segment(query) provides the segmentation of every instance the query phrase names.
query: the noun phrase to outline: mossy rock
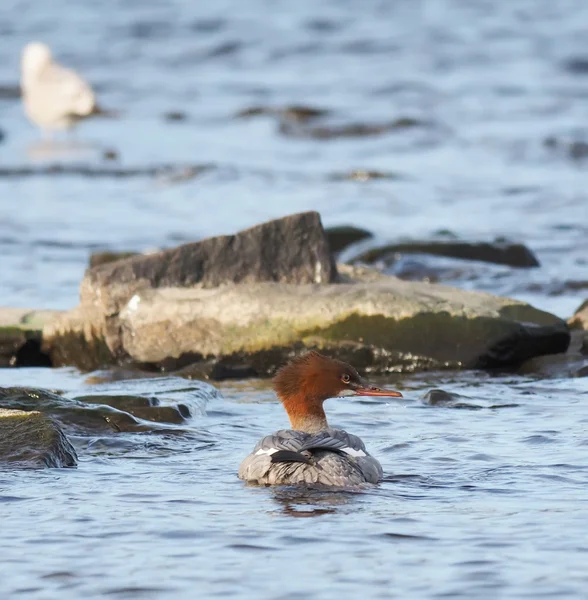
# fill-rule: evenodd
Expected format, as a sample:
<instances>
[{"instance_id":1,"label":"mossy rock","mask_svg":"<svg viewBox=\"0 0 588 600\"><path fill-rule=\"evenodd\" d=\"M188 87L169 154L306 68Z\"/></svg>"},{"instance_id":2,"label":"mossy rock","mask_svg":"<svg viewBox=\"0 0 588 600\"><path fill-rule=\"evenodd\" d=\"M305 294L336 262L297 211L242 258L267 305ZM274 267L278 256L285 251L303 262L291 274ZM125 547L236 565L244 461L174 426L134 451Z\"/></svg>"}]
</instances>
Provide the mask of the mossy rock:
<instances>
[{"instance_id":1,"label":"mossy rock","mask_svg":"<svg viewBox=\"0 0 588 600\"><path fill-rule=\"evenodd\" d=\"M0 408L0 464L13 468L47 468L74 467L77 463L77 456L75 450L57 423L52 419L36 411L25 411Z\"/></svg>"}]
</instances>

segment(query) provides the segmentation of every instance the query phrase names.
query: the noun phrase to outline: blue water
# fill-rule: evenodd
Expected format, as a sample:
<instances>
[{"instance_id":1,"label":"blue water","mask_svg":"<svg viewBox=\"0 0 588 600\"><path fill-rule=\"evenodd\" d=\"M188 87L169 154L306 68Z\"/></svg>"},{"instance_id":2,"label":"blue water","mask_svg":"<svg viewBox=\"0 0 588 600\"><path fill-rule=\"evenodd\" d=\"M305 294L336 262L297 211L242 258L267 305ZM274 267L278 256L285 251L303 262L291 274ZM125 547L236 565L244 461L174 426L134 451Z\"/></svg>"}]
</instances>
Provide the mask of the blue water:
<instances>
[{"instance_id":1,"label":"blue water","mask_svg":"<svg viewBox=\"0 0 588 600\"><path fill-rule=\"evenodd\" d=\"M34 38L49 43L58 59L82 72L96 87L102 105L122 111L119 119L83 123L76 132L47 142L25 118L18 98L0 98L0 266L1 305L68 309L77 303L79 282L93 250L146 250L236 230L270 218L307 209L319 209L326 225L354 224L373 231L376 243L433 237L445 229L462 239L487 241L503 235L529 245L542 264L530 271L469 265L449 283L516 297L567 318L587 295L588 232L585 161L571 158L566 143L585 140L588 74L575 66L588 56L588 5L580 0L552 3L431 0L302 2L112 2L104 5L56 0L47 4L5 0L1 10L0 85L17 86L20 48ZM265 381L224 383L178 432L74 435L81 463L74 471L0 472L3 553L0 559L0 597L33 599L234 597L279 599L382 598L583 598L586 594L588 380L555 371L551 376L477 373L417 375L386 382L402 389L406 399L395 402L329 401L331 421L359 435L384 465L386 481L363 495L246 488L235 476L240 461L262 435L286 425L285 415ZM273 117L235 119L236 112L255 105L281 106L301 103L333 110L329 123L383 122L406 117L421 119L424 125L367 138L320 140L282 136ZM0 385L30 385L65 391L66 397L107 392L150 394L156 388L169 403L188 402L203 383L152 379L95 384L74 370L1 370ZM214 167L198 177L177 181L172 177L7 176L7 169L57 164L115 168L207 164ZM432 387L467 395L468 409L426 405L421 397ZM393 172L394 178L364 182L334 180L333 176L360 168ZM168 111L185 112L185 122L165 121ZM105 163L102 152L115 149L120 161Z\"/></svg>"}]
</instances>

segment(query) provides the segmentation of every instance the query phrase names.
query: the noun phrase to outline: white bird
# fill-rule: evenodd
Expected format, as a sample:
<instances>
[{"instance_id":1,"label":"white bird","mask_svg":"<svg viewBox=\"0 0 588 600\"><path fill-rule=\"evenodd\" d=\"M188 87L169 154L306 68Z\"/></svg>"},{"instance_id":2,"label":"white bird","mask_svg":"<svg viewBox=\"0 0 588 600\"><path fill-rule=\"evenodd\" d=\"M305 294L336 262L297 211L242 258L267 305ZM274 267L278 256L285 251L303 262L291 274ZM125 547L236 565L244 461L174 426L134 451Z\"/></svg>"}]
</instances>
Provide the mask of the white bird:
<instances>
[{"instance_id":1,"label":"white bird","mask_svg":"<svg viewBox=\"0 0 588 600\"><path fill-rule=\"evenodd\" d=\"M22 52L21 67L21 89L25 112L30 121L44 130L70 129L79 121L88 117L98 115L107 115L107 113L98 107L94 92L88 83L75 72L62 66L55 62L48 45L38 42L33 42L26 45Z\"/></svg>"}]
</instances>

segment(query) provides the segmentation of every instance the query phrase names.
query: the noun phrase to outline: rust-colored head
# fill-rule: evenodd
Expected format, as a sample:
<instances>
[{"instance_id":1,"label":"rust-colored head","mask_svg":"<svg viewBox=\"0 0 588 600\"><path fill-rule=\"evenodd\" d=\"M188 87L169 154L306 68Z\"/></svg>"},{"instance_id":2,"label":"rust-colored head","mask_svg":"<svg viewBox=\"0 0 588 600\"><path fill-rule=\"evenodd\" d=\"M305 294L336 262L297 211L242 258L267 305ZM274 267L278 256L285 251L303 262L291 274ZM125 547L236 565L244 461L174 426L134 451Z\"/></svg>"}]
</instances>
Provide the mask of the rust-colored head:
<instances>
[{"instance_id":1,"label":"rust-colored head","mask_svg":"<svg viewBox=\"0 0 588 600\"><path fill-rule=\"evenodd\" d=\"M384 396L402 397L400 392L375 387L366 382L351 365L322 355L315 351L311 351L292 361L280 369L273 380L275 391L282 402L288 414L292 427L297 430L313 432L320 431L328 426L322 403L329 398L345 395Z\"/></svg>"}]
</instances>

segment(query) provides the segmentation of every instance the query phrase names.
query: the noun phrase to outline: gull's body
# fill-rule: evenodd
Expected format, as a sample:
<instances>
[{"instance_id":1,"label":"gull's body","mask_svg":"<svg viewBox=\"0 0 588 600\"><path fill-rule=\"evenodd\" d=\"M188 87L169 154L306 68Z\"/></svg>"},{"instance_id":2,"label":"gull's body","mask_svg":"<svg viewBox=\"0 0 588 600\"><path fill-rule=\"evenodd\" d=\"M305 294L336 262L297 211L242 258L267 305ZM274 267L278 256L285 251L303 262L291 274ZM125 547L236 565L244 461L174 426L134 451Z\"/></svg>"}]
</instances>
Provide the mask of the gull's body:
<instances>
[{"instance_id":1,"label":"gull's body","mask_svg":"<svg viewBox=\"0 0 588 600\"><path fill-rule=\"evenodd\" d=\"M265 485L315 484L338 487L356 487L365 484L374 484L381 480L383 473L380 463L368 453L362 439L342 430L329 427L322 405L327 398L348 393L355 395L380 396L402 396L399 392L381 389L368 385L350 365L325 357L313 351L284 366L274 378L274 387L288 414L292 426L292 430L281 430L263 438L243 461L239 469L239 477L247 482Z\"/></svg>"},{"instance_id":2,"label":"gull's body","mask_svg":"<svg viewBox=\"0 0 588 600\"><path fill-rule=\"evenodd\" d=\"M42 129L47 131L69 129L82 119L102 113L97 106L94 92L88 83L75 72L62 66L55 62L47 45L37 42L26 44L22 54L21 67L21 89L25 112L30 121Z\"/></svg>"}]
</instances>

